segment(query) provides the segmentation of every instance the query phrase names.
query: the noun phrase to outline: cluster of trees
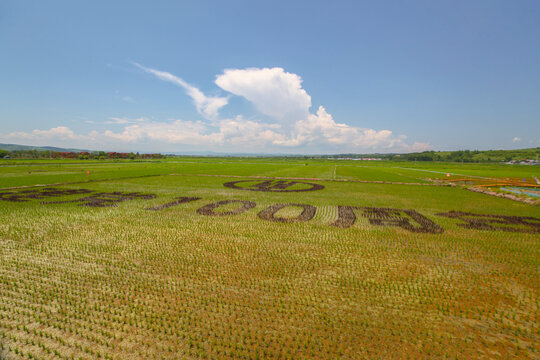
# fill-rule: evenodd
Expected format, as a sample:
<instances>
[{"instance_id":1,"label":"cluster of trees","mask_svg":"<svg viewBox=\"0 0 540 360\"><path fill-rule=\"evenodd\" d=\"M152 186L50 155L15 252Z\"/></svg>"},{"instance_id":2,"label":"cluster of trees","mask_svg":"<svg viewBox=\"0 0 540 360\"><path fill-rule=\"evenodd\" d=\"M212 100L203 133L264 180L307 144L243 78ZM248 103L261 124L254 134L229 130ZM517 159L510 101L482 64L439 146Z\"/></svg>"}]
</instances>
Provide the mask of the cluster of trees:
<instances>
[{"instance_id":1,"label":"cluster of trees","mask_svg":"<svg viewBox=\"0 0 540 360\"><path fill-rule=\"evenodd\" d=\"M495 161L488 157L483 159L479 159L480 151L460 150L461 151L443 152L427 151L420 153L400 154L394 155L390 155L390 159L397 160L401 159L411 161L438 161L461 162Z\"/></svg>"},{"instance_id":2,"label":"cluster of trees","mask_svg":"<svg viewBox=\"0 0 540 360\"><path fill-rule=\"evenodd\" d=\"M535 148L531 149L507 150L469 151L471 150L450 151L442 152L428 151L420 153L415 153L396 155L390 155L393 160L400 159L411 161L435 161L458 162L495 162L530 159L535 160L540 154L540 148Z\"/></svg>"},{"instance_id":3,"label":"cluster of trees","mask_svg":"<svg viewBox=\"0 0 540 360\"><path fill-rule=\"evenodd\" d=\"M102 151L92 152L61 152L45 150L44 152L36 149L28 150L17 150L9 151L0 149L0 158L9 157L7 158L30 159L77 159L81 160L96 159L100 160L105 159L156 159L164 157L160 153L150 154L144 154L129 152L131 153L106 152Z\"/></svg>"},{"instance_id":4,"label":"cluster of trees","mask_svg":"<svg viewBox=\"0 0 540 360\"><path fill-rule=\"evenodd\" d=\"M517 161L527 159L537 160L540 155L540 147L535 148L514 150L494 150L480 151L476 150L442 151L427 151L419 153L397 154L373 154L369 155L351 154L344 154L329 156L325 157L332 158L360 158L368 156L388 160L417 161L433 161L456 162L488 162Z\"/></svg>"},{"instance_id":5,"label":"cluster of trees","mask_svg":"<svg viewBox=\"0 0 540 360\"><path fill-rule=\"evenodd\" d=\"M527 159L538 160L540 156L540 147L515 150L494 150L480 151L476 150L442 151L427 151L419 153L395 154L349 154L327 155L320 156L320 158L350 158L354 159L365 158L374 158L388 160L415 161L470 162L486 162L517 161ZM0 149L0 159L5 157L23 159L62 159L62 158L83 160L92 159L157 159L165 157L158 153L150 154L109 152L99 151L90 152L82 151L61 151L30 149L6 150ZM305 156L301 158L312 158L312 156Z\"/></svg>"}]
</instances>

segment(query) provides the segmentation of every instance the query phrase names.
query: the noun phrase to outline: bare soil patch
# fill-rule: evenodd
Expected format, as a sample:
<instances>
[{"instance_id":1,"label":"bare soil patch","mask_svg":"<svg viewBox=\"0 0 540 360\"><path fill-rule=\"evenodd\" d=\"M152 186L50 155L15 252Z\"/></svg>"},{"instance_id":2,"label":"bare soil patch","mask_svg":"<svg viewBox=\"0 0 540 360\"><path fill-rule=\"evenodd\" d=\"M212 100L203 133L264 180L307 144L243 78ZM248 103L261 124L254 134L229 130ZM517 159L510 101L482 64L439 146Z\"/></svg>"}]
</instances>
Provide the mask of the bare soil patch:
<instances>
[{"instance_id":1,"label":"bare soil patch","mask_svg":"<svg viewBox=\"0 0 540 360\"><path fill-rule=\"evenodd\" d=\"M48 188L41 188L39 189L32 189L28 190L14 191L4 192L0 193L0 200L4 201L17 202L22 202L30 200L47 198L48 197L56 197L68 195L85 194L92 193L93 191L86 189L70 189Z\"/></svg>"},{"instance_id":2,"label":"bare soil patch","mask_svg":"<svg viewBox=\"0 0 540 360\"><path fill-rule=\"evenodd\" d=\"M338 206L338 219L330 225L342 228L347 228L353 225L356 221L355 209L361 211L361 215L368 219L369 223L373 225L384 226L391 226L400 227L409 231L419 233L440 233L444 230L432 221L414 210L410 209L397 209L385 208L365 207L343 206ZM411 219L416 225L411 223Z\"/></svg>"},{"instance_id":3,"label":"bare soil patch","mask_svg":"<svg viewBox=\"0 0 540 360\"><path fill-rule=\"evenodd\" d=\"M60 201L46 202L41 202L41 204L50 204L73 203L81 203L77 206L100 207L110 207L117 206L117 203L129 200L142 199L152 199L157 196L154 194L143 194L136 192L129 193L123 192L101 192L87 197L83 197L75 200Z\"/></svg>"},{"instance_id":4,"label":"bare soil patch","mask_svg":"<svg viewBox=\"0 0 540 360\"><path fill-rule=\"evenodd\" d=\"M221 216L236 215L244 212L256 206L256 203L250 201L236 200L225 200L209 204L198 209L197 212L198 214L210 216ZM228 211L216 212L215 210L221 206L229 204L233 204L234 203L240 203L241 205L237 208L233 210Z\"/></svg>"},{"instance_id":5,"label":"bare soil patch","mask_svg":"<svg viewBox=\"0 0 540 360\"><path fill-rule=\"evenodd\" d=\"M457 211L451 211L444 213L438 213L437 215L461 220L465 222L457 225L464 228L473 229L513 232L530 233L540 233L540 219L530 217L512 216L500 215L478 214Z\"/></svg>"},{"instance_id":6,"label":"bare soil patch","mask_svg":"<svg viewBox=\"0 0 540 360\"><path fill-rule=\"evenodd\" d=\"M148 208L145 209L148 210L157 211L161 210L181 204L190 202L195 201L201 199L200 197L176 197L174 201L164 204Z\"/></svg>"}]
</instances>

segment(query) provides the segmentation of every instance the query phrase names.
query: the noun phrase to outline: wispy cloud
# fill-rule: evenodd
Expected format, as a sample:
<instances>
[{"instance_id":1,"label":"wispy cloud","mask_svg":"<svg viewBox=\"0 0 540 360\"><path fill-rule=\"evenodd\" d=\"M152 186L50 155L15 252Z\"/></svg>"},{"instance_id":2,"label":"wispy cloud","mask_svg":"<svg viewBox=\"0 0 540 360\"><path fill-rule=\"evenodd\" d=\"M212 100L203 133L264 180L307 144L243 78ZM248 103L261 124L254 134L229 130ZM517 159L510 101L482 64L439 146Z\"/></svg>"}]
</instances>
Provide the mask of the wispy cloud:
<instances>
[{"instance_id":1,"label":"wispy cloud","mask_svg":"<svg viewBox=\"0 0 540 360\"><path fill-rule=\"evenodd\" d=\"M51 139L68 140L76 140L80 138L80 136L75 134L70 128L63 126L59 126L45 130L36 129L29 133L27 132L13 132L8 135L9 138L21 139L26 140Z\"/></svg>"},{"instance_id":2,"label":"wispy cloud","mask_svg":"<svg viewBox=\"0 0 540 360\"><path fill-rule=\"evenodd\" d=\"M147 119L142 117L140 118L131 119L131 118L110 117L109 120L105 121L104 124L128 124L141 123L147 121Z\"/></svg>"},{"instance_id":3,"label":"wispy cloud","mask_svg":"<svg viewBox=\"0 0 540 360\"><path fill-rule=\"evenodd\" d=\"M512 140L513 143L521 141L521 138L517 137L514 137Z\"/></svg>"},{"instance_id":4,"label":"wispy cloud","mask_svg":"<svg viewBox=\"0 0 540 360\"><path fill-rule=\"evenodd\" d=\"M229 119L221 119L211 126L202 121L192 121L174 120L170 122L149 121L135 124L125 124L120 131L106 130L101 132L93 131L87 134L77 134L70 129L63 126L46 130L37 129L30 132L14 132L0 137L1 141L15 143L28 143L43 145L60 144L70 147L97 149L139 149L143 143L151 151L175 151L178 145L189 145L191 150L238 151L248 151L255 152L268 151L291 152L297 153L306 151L310 153L367 151L394 151L399 152L422 151L430 149L431 145L423 143L406 144L406 136L394 136L392 132L387 130L376 131L372 129L362 129L351 127L339 127L343 124L323 124L324 130L321 130L321 124L315 124L310 128L301 128L294 137L287 135L280 124L259 122L245 119L241 116ZM314 116L311 121L321 122L320 117Z\"/></svg>"},{"instance_id":5,"label":"wispy cloud","mask_svg":"<svg viewBox=\"0 0 540 360\"><path fill-rule=\"evenodd\" d=\"M164 81L173 83L185 89L204 119L193 121L177 119L166 121L156 121L145 118L110 117L104 124L124 126L122 130L107 130L85 134L75 134L71 129L62 126L45 130L34 130L29 133L21 132L13 133L0 137L14 142L20 139L36 142L50 141L55 138L65 142L71 142L77 146L117 148L121 147L135 149L143 145L162 151L175 151L180 146L185 145L197 150L238 151L265 151L322 153L327 152L363 152L374 151L399 152L424 151L433 147L428 143L416 142L410 145L404 135L396 135L390 130L359 127L336 121L323 106L319 106L315 113L311 113L311 97L302 87L302 78L296 74L286 72L281 68L270 68L228 69L216 77L216 85L233 95L240 96L251 102L261 115L247 119L240 115L230 118L219 118L219 109L228 104L229 97L209 97L180 78L167 72L148 68L134 62L134 65Z\"/></svg>"},{"instance_id":6,"label":"wispy cloud","mask_svg":"<svg viewBox=\"0 0 540 360\"><path fill-rule=\"evenodd\" d=\"M197 88L188 83L181 78L167 72L145 67L135 62L132 63L142 70L155 76L161 80L173 83L185 89L187 93L193 100L198 112L206 118L209 119L213 119L217 118L219 109L228 104L228 97L211 97L207 96Z\"/></svg>"}]
</instances>

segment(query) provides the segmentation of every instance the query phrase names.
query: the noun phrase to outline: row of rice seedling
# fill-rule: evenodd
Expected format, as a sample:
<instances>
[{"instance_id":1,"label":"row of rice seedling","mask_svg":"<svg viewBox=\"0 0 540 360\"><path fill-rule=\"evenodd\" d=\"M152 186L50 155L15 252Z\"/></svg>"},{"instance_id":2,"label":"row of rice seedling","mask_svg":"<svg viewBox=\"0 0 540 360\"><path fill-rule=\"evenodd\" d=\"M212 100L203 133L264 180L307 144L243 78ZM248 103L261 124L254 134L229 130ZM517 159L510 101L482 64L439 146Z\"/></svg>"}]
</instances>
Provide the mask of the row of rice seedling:
<instances>
[{"instance_id":1,"label":"row of rice seedling","mask_svg":"<svg viewBox=\"0 0 540 360\"><path fill-rule=\"evenodd\" d=\"M520 233L459 227L460 221L435 214L452 210L452 202L427 206L420 201L412 206L440 225L445 232L419 234L400 227L373 225L358 213L356 225L344 228L327 225L337 217L337 206L405 208L391 203L396 197L410 201L405 193L390 194L387 203L351 200L350 189L379 189L369 186L348 187L341 193L337 184L330 192L279 194L250 192L248 197L240 190L223 188L224 179L197 183L197 179L172 180L160 178L95 184L87 188L101 193L120 192L156 194L156 198L138 198L117 203L115 207L86 207L74 203L40 204L42 199L19 203L0 202L0 353L5 358L116 359L144 358L229 359L425 358L538 357L535 344L537 335L539 236L535 233ZM311 204L318 209L311 221L297 223L265 221L257 215L274 204ZM489 213L523 217L530 209L520 203L504 213L497 201ZM472 206L457 189L419 190L444 196L453 192L469 213ZM181 196L202 198L151 211L145 209L173 202ZM297 217L304 209L291 207L275 211L279 217ZM222 207L197 211L220 201ZM257 206L234 213L248 202ZM68 196L55 198L58 202L72 198Z\"/></svg>"}]
</instances>

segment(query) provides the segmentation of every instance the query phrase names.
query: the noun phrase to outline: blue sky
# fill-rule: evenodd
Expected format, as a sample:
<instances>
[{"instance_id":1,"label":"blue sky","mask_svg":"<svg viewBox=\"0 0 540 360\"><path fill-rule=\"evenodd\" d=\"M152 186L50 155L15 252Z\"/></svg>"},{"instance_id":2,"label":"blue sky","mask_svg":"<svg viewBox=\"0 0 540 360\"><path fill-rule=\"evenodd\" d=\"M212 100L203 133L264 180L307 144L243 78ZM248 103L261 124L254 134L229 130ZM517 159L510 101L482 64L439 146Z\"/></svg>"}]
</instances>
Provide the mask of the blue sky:
<instances>
[{"instance_id":1,"label":"blue sky","mask_svg":"<svg viewBox=\"0 0 540 360\"><path fill-rule=\"evenodd\" d=\"M494 1L263 1L4 1L0 3L0 142L121 151L193 152L198 151L294 153L391 152L434 150L519 148L540 146L540 1Z\"/></svg>"}]
</instances>

